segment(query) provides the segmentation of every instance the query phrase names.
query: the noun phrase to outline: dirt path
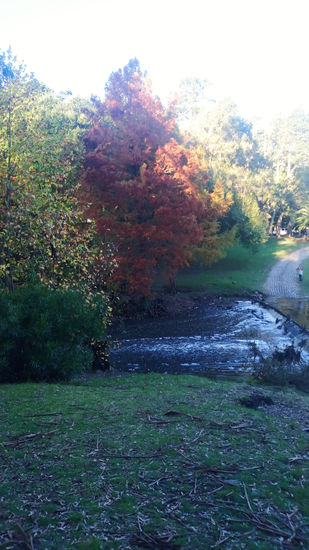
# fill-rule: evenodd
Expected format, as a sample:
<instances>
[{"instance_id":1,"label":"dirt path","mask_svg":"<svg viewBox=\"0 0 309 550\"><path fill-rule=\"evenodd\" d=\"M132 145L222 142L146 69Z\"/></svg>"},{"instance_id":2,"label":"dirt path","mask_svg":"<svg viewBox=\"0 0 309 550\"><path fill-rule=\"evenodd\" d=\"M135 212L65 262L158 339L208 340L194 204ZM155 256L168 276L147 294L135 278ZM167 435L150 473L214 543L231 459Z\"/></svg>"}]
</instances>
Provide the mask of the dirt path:
<instances>
[{"instance_id":1,"label":"dirt path","mask_svg":"<svg viewBox=\"0 0 309 550\"><path fill-rule=\"evenodd\" d=\"M286 258L277 262L270 272L264 285L263 292L269 296L284 297L296 297L300 296L300 289L296 269L299 264L306 258L309 256L309 246L297 250L288 255Z\"/></svg>"}]
</instances>

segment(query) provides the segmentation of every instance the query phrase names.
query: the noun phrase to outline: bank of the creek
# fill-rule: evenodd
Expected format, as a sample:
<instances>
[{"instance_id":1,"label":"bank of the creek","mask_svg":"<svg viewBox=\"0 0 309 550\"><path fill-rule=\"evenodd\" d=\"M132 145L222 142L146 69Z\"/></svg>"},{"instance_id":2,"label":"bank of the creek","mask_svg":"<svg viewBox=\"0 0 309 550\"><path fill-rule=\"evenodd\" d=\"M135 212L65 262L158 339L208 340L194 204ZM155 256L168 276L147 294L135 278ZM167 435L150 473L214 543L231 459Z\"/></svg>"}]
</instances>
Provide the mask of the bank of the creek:
<instances>
[{"instance_id":1,"label":"bank of the creek","mask_svg":"<svg viewBox=\"0 0 309 550\"><path fill-rule=\"evenodd\" d=\"M113 333L119 343L111 349L111 365L116 369L134 372L186 373L205 374L216 373L225 375L250 371L255 361L259 360L256 353L256 347L265 357L271 355L276 348L281 350L288 346L293 345L301 348L303 361L309 360L309 346L308 333L300 326L279 312L280 304L272 304L273 308L266 304L248 299L226 298L218 298L211 300L197 302L196 306L188 312L168 318L164 317L151 319L121 321L114 328Z\"/></svg>"},{"instance_id":2,"label":"bank of the creek","mask_svg":"<svg viewBox=\"0 0 309 550\"><path fill-rule=\"evenodd\" d=\"M266 303L270 306L282 313L286 317L293 320L300 326L306 328L309 332L309 297L275 297L271 296L266 299Z\"/></svg>"}]
</instances>

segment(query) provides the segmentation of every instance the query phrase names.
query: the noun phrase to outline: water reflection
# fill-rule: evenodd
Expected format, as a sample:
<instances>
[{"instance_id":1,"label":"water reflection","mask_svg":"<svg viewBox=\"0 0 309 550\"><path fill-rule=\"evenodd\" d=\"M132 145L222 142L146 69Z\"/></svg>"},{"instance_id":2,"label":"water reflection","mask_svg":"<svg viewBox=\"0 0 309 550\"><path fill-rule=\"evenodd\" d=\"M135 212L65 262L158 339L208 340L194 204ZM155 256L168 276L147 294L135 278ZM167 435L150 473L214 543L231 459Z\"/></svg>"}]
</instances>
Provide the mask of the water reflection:
<instances>
[{"instance_id":1,"label":"water reflection","mask_svg":"<svg viewBox=\"0 0 309 550\"><path fill-rule=\"evenodd\" d=\"M277 310L285 316L290 319L294 321L302 327L309 329L309 297L297 298L287 298L269 297L266 299L266 303Z\"/></svg>"}]
</instances>

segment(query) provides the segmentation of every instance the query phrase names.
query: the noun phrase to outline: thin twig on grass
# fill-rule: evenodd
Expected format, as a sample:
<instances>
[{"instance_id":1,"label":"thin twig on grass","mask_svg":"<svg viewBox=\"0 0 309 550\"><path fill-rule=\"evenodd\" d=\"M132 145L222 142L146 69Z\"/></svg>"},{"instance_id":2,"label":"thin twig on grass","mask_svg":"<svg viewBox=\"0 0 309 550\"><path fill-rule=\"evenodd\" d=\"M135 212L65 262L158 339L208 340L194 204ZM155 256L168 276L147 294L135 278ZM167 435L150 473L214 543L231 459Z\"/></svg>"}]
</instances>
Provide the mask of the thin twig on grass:
<instances>
[{"instance_id":1,"label":"thin twig on grass","mask_svg":"<svg viewBox=\"0 0 309 550\"><path fill-rule=\"evenodd\" d=\"M9 446L15 447L13 446L18 446L33 440L41 438L49 437L54 434L58 430L53 430L49 432L40 432L32 434L28 434L21 436L14 436L12 437L12 441L3 442L0 444L4 447Z\"/></svg>"},{"instance_id":2,"label":"thin twig on grass","mask_svg":"<svg viewBox=\"0 0 309 550\"><path fill-rule=\"evenodd\" d=\"M132 455L112 454L108 454L104 455L100 454L100 459L105 458L111 458L130 459L150 459L158 457L159 456L163 454L161 453L156 453L152 455Z\"/></svg>"},{"instance_id":3,"label":"thin twig on grass","mask_svg":"<svg viewBox=\"0 0 309 550\"><path fill-rule=\"evenodd\" d=\"M51 413L44 413L38 414L24 415L24 418L41 417L50 416L54 416L63 415L63 412L55 412Z\"/></svg>"},{"instance_id":4,"label":"thin twig on grass","mask_svg":"<svg viewBox=\"0 0 309 550\"><path fill-rule=\"evenodd\" d=\"M215 544L210 547L212 549L217 548L223 544L224 543L231 538L232 538L233 535L229 535L223 538L218 540Z\"/></svg>"},{"instance_id":5,"label":"thin twig on grass","mask_svg":"<svg viewBox=\"0 0 309 550\"><path fill-rule=\"evenodd\" d=\"M245 483L243 483L243 486L246 500L249 508L252 514L253 513L254 513L252 508L251 503L249 499Z\"/></svg>"}]
</instances>

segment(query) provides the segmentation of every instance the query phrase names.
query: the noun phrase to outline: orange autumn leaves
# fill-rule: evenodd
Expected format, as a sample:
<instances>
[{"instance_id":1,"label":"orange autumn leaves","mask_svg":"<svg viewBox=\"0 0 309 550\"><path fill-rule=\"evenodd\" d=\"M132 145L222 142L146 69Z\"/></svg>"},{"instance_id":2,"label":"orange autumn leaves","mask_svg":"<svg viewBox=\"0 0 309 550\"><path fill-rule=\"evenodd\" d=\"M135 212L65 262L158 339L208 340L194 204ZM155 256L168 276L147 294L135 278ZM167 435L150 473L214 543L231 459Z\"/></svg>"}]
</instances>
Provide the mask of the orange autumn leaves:
<instances>
[{"instance_id":1,"label":"orange autumn leaves","mask_svg":"<svg viewBox=\"0 0 309 550\"><path fill-rule=\"evenodd\" d=\"M113 281L119 289L137 295L150 295L155 278L163 274L172 284L178 271L189 263L197 252L202 250L207 257L206 239L217 236L219 219L226 211L230 203L219 184L211 193L207 189L208 177L200 154L194 149L185 147L181 144L173 118L167 114L158 98L153 96L148 80L141 72L137 60L132 60L123 70L112 74L107 84L105 103L96 102L92 128L85 139L87 152L85 177L83 183L84 197L88 205L89 215L96 219L98 231L103 239L114 243L118 267L113 276ZM219 240L215 238L210 242L211 254L219 247Z\"/></svg>"}]
</instances>

